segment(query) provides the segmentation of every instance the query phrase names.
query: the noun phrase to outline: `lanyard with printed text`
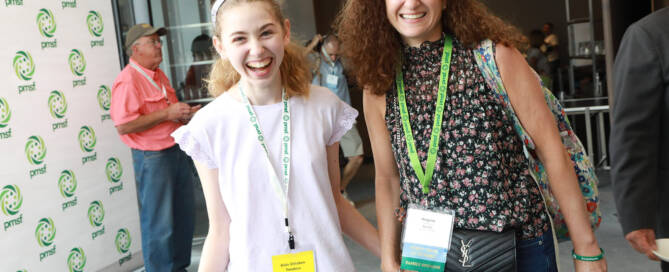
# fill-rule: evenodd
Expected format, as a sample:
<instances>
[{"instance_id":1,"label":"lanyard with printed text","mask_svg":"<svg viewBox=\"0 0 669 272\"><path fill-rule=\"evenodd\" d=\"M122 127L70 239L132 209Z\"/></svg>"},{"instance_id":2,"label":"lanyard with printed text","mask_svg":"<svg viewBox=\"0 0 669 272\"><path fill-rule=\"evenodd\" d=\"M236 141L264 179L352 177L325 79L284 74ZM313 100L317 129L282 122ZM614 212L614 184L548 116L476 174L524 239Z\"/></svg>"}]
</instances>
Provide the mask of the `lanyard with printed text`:
<instances>
[{"instance_id":1,"label":"lanyard with printed text","mask_svg":"<svg viewBox=\"0 0 669 272\"><path fill-rule=\"evenodd\" d=\"M270 174L270 182L283 205L284 209L284 223L286 231L289 235L288 244L291 249L295 249L295 245L294 236L291 230L288 218L288 210L289 212L288 201L289 178L290 170L291 138L290 106L287 98L285 89L282 90L282 101L283 107L281 119L282 123L282 127L280 159L283 185L281 183L271 162L269 149L267 145L256 114L247 97L242 88L242 83L239 83L239 88L242 100L249 115L251 124L257 134L257 138L266 155L265 157L268 170Z\"/></svg>"},{"instance_id":2,"label":"lanyard with printed text","mask_svg":"<svg viewBox=\"0 0 669 272\"><path fill-rule=\"evenodd\" d=\"M441 63L440 79L433 126L431 134L425 172L423 169L418 157L409 119L409 114L407 109L402 70L401 64L397 67L396 82L401 119L407 147L411 164L422 186L424 194L428 194L431 181L436 162L436 157L440 139L440 135L442 127L443 112L446 98L451 56L452 54L452 38L446 34Z\"/></svg>"},{"instance_id":3,"label":"lanyard with printed text","mask_svg":"<svg viewBox=\"0 0 669 272\"><path fill-rule=\"evenodd\" d=\"M161 84L162 88L158 86L158 84L149 76L136 64L134 62L130 62L130 65L147 79L158 91L162 91L164 98L169 106L170 102L167 96L167 93L165 88L163 84L162 86Z\"/></svg>"}]
</instances>

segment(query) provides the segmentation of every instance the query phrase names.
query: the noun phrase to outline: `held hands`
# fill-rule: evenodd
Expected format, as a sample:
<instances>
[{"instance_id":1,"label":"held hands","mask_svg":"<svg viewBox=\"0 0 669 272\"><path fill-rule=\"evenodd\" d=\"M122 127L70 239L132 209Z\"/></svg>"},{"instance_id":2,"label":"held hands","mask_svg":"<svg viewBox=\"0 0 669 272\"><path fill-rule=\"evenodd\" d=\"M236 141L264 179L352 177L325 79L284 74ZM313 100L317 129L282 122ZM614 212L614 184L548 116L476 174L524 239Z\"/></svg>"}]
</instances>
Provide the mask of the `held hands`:
<instances>
[{"instance_id":1,"label":"held hands","mask_svg":"<svg viewBox=\"0 0 669 272\"><path fill-rule=\"evenodd\" d=\"M654 255L653 250L657 250L655 234L654 230L650 229L640 229L628 233L625 237L634 249L639 252L646 255L650 259L654 261L659 261L658 257Z\"/></svg>"}]
</instances>

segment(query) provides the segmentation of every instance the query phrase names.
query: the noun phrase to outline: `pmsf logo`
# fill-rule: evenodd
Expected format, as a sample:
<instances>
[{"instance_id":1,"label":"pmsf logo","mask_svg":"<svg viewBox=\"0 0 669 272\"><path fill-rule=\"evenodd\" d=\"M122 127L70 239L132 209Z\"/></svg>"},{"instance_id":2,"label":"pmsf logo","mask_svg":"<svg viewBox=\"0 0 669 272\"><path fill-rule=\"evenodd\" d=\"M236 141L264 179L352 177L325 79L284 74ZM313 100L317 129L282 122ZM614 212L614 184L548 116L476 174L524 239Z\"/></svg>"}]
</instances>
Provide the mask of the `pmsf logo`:
<instances>
[{"instance_id":1,"label":"pmsf logo","mask_svg":"<svg viewBox=\"0 0 669 272\"><path fill-rule=\"evenodd\" d=\"M91 48L96 47L100 47L104 46L104 38L102 36L104 29L104 23L102 17L99 12L90 10L86 18L86 22L88 27L89 32L93 38L101 38L98 40L92 40L90 44Z\"/></svg>"},{"instance_id":2,"label":"pmsf logo","mask_svg":"<svg viewBox=\"0 0 669 272\"><path fill-rule=\"evenodd\" d=\"M57 129L68 128L68 120L64 118L67 111L68 105L64 94L57 90L53 90L48 98L48 104L51 116L55 119L61 119L61 121L52 124L52 131L56 131Z\"/></svg>"},{"instance_id":3,"label":"pmsf logo","mask_svg":"<svg viewBox=\"0 0 669 272\"><path fill-rule=\"evenodd\" d=\"M80 50L76 49L72 49L68 57L68 63L71 71L74 76L79 77L83 77L86 67L86 62L83 54ZM73 80L73 87L82 86L86 86L86 78L81 79Z\"/></svg>"},{"instance_id":4,"label":"pmsf logo","mask_svg":"<svg viewBox=\"0 0 669 272\"><path fill-rule=\"evenodd\" d=\"M129 252L129 251L131 244L131 238L130 234L126 228L121 228L117 233L115 239L115 245L118 252L122 255L129 254L119 259L119 265L121 265L126 262L130 260L131 260L132 256Z\"/></svg>"},{"instance_id":5,"label":"pmsf logo","mask_svg":"<svg viewBox=\"0 0 669 272\"><path fill-rule=\"evenodd\" d=\"M58 180L58 185L61 196L66 199L70 199L70 200L62 204L62 210L64 211L68 208L73 207L77 205L77 198L75 194L77 187L77 180L74 174L70 169L62 171Z\"/></svg>"},{"instance_id":6,"label":"pmsf logo","mask_svg":"<svg viewBox=\"0 0 669 272\"><path fill-rule=\"evenodd\" d=\"M42 37L49 39L54 38L57 27L55 17L52 12L48 9L43 8L39 10L36 18L38 29ZM57 48L57 39L52 39L54 40L49 40L41 42L41 49L50 48Z\"/></svg>"},{"instance_id":7,"label":"pmsf logo","mask_svg":"<svg viewBox=\"0 0 669 272\"><path fill-rule=\"evenodd\" d=\"M23 197L19 188L17 185L5 185L0 192L0 204L4 215L9 216L13 219L3 222L5 232L8 229L22 224L23 214L20 214L20 210L23 202Z\"/></svg>"},{"instance_id":8,"label":"pmsf logo","mask_svg":"<svg viewBox=\"0 0 669 272\"><path fill-rule=\"evenodd\" d=\"M35 73L35 63L30 53L26 51L17 51L13 59L12 65L14 69L16 75L19 80L23 81L31 81ZM18 93L20 94L26 92L32 92L36 90L36 85L33 81L32 83L20 85L18 87Z\"/></svg>"},{"instance_id":9,"label":"pmsf logo","mask_svg":"<svg viewBox=\"0 0 669 272\"><path fill-rule=\"evenodd\" d=\"M44 162L47 151L46 145L43 140L40 136L33 135L29 137L26 143L25 148L25 152L27 159L31 165L38 166L44 164L41 168L34 169L29 171L30 179L38 175L42 175L46 174L47 168Z\"/></svg>"},{"instance_id":10,"label":"pmsf logo","mask_svg":"<svg viewBox=\"0 0 669 272\"><path fill-rule=\"evenodd\" d=\"M105 214L104 207L100 201L92 201L88 209L88 216L90 225L95 228L102 228L92 233L92 239L94 240L105 233L105 228L103 225Z\"/></svg>"},{"instance_id":11,"label":"pmsf logo","mask_svg":"<svg viewBox=\"0 0 669 272\"><path fill-rule=\"evenodd\" d=\"M114 157L108 159L105 167L105 171L108 181L115 185L109 189L109 194L111 195L116 192L119 192L123 190L123 184L121 180L123 173L122 165L119 159Z\"/></svg>"},{"instance_id":12,"label":"pmsf logo","mask_svg":"<svg viewBox=\"0 0 669 272\"><path fill-rule=\"evenodd\" d=\"M79 247L70 250L70 252L68 255L67 261L69 272L83 272L86 264L86 256L83 249Z\"/></svg>"},{"instance_id":13,"label":"pmsf logo","mask_svg":"<svg viewBox=\"0 0 669 272\"><path fill-rule=\"evenodd\" d=\"M88 126L82 126L78 134L78 139L81 150L88 153L93 152L97 141L94 130ZM93 153L92 155L86 156L82 158L82 164L89 162L95 161L97 158L97 153Z\"/></svg>"},{"instance_id":14,"label":"pmsf logo","mask_svg":"<svg viewBox=\"0 0 669 272\"><path fill-rule=\"evenodd\" d=\"M12 134L12 132L11 128L8 128L9 124L9 122L11 119L11 111L10 106L6 99L2 97L0 97L0 140L5 139L11 138Z\"/></svg>"},{"instance_id":15,"label":"pmsf logo","mask_svg":"<svg viewBox=\"0 0 669 272\"><path fill-rule=\"evenodd\" d=\"M23 6L23 0L5 0L5 3L6 7L13 6Z\"/></svg>"},{"instance_id":16,"label":"pmsf logo","mask_svg":"<svg viewBox=\"0 0 669 272\"><path fill-rule=\"evenodd\" d=\"M111 118L109 113L111 102L111 92L109 88L105 85L101 85L98 90L97 97L98 103L101 109L106 113L101 116L101 121L103 122L106 120L110 120Z\"/></svg>"},{"instance_id":17,"label":"pmsf logo","mask_svg":"<svg viewBox=\"0 0 669 272\"><path fill-rule=\"evenodd\" d=\"M53 245L56 233L55 224L51 218L43 218L39 220L39 221L35 230L35 236L40 247L47 247L52 246L52 248L44 252L40 253L40 261L47 257L54 255L56 252L56 247L57 246Z\"/></svg>"}]
</instances>

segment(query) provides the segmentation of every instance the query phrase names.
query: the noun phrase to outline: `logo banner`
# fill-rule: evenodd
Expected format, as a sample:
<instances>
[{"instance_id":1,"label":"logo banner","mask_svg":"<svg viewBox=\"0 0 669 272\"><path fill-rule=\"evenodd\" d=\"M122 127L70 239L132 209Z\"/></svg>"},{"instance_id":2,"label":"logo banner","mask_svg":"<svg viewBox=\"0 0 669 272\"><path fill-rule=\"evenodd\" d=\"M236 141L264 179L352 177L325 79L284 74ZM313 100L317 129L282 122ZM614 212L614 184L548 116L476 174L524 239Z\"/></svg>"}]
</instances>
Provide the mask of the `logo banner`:
<instances>
[{"instance_id":1,"label":"logo banner","mask_svg":"<svg viewBox=\"0 0 669 272\"><path fill-rule=\"evenodd\" d=\"M7 42L0 44L0 91L0 195L0 266L2 271L129 271L141 260L141 237L132 159L130 149L121 142L110 116L111 87L115 78L120 72L117 43L111 2L66 0L41 1L3 0L0 6L0 17L7 27L0 31Z\"/></svg>"}]
</instances>

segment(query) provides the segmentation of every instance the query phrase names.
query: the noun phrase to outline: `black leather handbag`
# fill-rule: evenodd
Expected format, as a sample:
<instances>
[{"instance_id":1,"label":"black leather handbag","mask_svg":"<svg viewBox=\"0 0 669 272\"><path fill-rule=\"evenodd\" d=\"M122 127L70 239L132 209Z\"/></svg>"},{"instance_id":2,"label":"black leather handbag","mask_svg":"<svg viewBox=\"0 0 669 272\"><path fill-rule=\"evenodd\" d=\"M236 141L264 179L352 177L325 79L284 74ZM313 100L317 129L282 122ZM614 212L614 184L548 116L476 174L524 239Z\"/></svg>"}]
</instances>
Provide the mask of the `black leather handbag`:
<instances>
[{"instance_id":1,"label":"black leather handbag","mask_svg":"<svg viewBox=\"0 0 669 272\"><path fill-rule=\"evenodd\" d=\"M516 271L516 235L513 229L500 233L496 232L456 229L453 233L451 240L451 246L447 254L446 271L453 272L493 271L498 272Z\"/></svg>"}]
</instances>

